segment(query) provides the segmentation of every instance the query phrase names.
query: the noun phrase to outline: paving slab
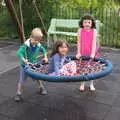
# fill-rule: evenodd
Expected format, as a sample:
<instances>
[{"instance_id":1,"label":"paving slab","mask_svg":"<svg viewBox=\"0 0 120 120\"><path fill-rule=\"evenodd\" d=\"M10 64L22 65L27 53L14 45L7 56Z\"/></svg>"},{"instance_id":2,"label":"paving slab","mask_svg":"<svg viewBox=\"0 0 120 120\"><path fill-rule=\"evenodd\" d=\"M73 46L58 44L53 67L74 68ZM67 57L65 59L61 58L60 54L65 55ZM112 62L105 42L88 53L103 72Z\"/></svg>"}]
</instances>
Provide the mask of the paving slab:
<instances>
[{"instance_id":1,"label":"paving slab","mask_svg":"<svg viewBox=\"0 0 120 120\"><path fill-rule=\"evenodd\" d=\"M6 116L0 115L0 120L16 120L12 118Z\"/></svg>"},{"instance_id":2,"label":"paving slab","mask_svg":"<svg viewBox=\"0 0 120 120\"><path fill-rule=\"evenodd\" d=\"M0 48L3 48L13 45L13 43L7 42L2 41L2 43L0 40Z\"/></svg>"},{"instance_id":3,"label":"paving slab","mask_svg":"<svg viewBox=\"0 0 120 120\"><path fill-rule=\"evenodd\" d=\"M111 109L109 113L108 113L104 120L120 120L120 108L116 108L115 107L111 108Z\"/></svg>"},{"instance_id":4,"label":"paving slab","mask_svg":"<svg viewBox=\"0 0 120 120\"><path fill-rule=\"evenodd\" d=\"M0 49L0 67L1 65L0 70L0 74L1 74L18 66L18 58L16 56L16 52L18 48L18 46L16 45L10 45L8 46L4 48L4 47Z\"/></svg>"},{"instance_id":5,"label":"paving slab","mask_svg":"<svg viewBox=\"0 0 120 120\"><path fill-rule=\"evenodd\" d=\"M0 114L4 115L5 116L11 117L11 118L15 119L23 114L24 114L25 110L27 110L30 106L34 106L31 104L23 103L19 103L19 104L14 102L12 99L10 100L9 100L3 103L0 107Z\"/></svg>"},{"instance_id":6,"label":"paving slab","mask_svg":"<svg viewBox=\"0 0 120 120\"><path fill-rule=\"evenodd\" d=\"M115 99L114 98L113 106L120 109L120 93L117 93L117 95Z\"/></svg>"},{"instance_id":7,"label":"paving slab","mask_svg":"<svg viewBox=\"0 0 120 120\"><path fill-rule=\"evenodd\" d=\"M0 105L9 99L11 98L9 97L7 97L0 94Z\"/></svg>"}]
</instances>

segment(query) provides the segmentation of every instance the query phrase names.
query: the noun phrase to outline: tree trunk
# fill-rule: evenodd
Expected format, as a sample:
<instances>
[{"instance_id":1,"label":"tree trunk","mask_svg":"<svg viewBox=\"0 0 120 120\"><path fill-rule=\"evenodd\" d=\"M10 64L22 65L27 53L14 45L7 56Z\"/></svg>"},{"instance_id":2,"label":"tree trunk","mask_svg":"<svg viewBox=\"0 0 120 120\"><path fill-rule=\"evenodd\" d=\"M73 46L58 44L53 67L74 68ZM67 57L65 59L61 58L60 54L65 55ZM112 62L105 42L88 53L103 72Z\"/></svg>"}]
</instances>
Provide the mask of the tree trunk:
<instances>
[{"instance_id":1,"label":"tree trunk","mask_svg":"<svg viewBox=\"0 0 120 120\"><path fill-rule=\"evenodd\" d=\"M24 37L22 27L20 23L19 19L16 13L16 11L13 4L12 0L5 0L6 6L9 12L11 17L12 17L14 23L15 23L19 37L20 37L20 42L23 43L24 41Z\"/></svg>"}]
</instances>

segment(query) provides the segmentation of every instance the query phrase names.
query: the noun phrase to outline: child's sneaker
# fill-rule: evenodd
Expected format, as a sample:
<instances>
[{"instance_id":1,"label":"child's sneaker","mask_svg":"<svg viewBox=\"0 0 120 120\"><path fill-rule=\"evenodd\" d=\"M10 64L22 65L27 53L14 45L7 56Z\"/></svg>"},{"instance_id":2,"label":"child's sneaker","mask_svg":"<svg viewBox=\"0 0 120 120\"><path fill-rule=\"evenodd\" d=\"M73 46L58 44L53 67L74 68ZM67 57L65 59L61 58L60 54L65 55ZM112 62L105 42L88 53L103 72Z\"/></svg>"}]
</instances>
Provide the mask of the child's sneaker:
<instances>
[{"instance_id":1,"label":"child's sneaker","mask_svg":"<svg viewBox=\"0 0 120 120\"><path fill-rule=\"evenodd\" d=\"M17 94L14 99L16 102L20 102L24 100L23 99L22 96Z\"/></svg>"},{"instance_id":2,"label":"child's sneaker","mask_svg":"<svg viewBox=\"0 0 120 120\"><path fill-rule=\"evenodd\" d=\"M41 95L47 95L47 89L46 91L45 87L41 87L37 93Z\"/></svg>"}]
</instances>

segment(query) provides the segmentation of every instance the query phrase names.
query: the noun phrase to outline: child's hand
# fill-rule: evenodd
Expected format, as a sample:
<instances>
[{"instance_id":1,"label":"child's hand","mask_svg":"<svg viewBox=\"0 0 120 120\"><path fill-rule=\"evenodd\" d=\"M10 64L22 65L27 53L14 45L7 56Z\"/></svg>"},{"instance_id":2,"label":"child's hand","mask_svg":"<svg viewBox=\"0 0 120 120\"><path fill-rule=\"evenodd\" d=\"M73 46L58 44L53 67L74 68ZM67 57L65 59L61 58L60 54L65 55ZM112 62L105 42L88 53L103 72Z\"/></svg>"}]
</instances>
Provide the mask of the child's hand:
<instances>
[{"instance_id":1,"label":"child's hand","mask_svg":"<svg viewBox=\"0 0 120 120\"><path fill-rule=\"evenodd\" d=\"M47 63L48 62L48 58L44 58L43 61L43 62Z\"/></svg>"},{"instance_id":2,"label":"child's hand","mask_svg":"<svg viewBox=\"0 0 120 120\"><path fill-rule=\"evenodd\" d=\"M30 62L26 62L27 65L29 65L33 66L34 65Z\"/></svg>"},{"instance_id":3,"label":"child's hand","mask_svg":"<svg viewBox=\"0 0 120 120\"><path fill-rule=\"evenodd\" d=\"M30 62L28 62L28 60L23 57L22 60L23 60L25 64L32 65L34 65Z\"/></svg>"},{"instance_id":4,"label":"child's hand","mask_svg":"<svg viewBox=\"0 0 120 120\"><path fill-rule=\"evenodd\" d=\"M89 56L93 59L95 58L95 55L93 55Z\"/></svg>"},{"instance_id":5,"label":"child's hand","mask_svg":"<svg viewBox=\"0 0 120 120\"><path fill-rule=\"evenodd\" d=\"M79 59L80 59L81 55L82 54L76 54L76 58Z\"/></svg>"},{"instance_id":6,"label":"child's hand","mask_svg":"<svg viewBox=\"0 0 120 120\"><path fill-rule=\"evenodd\" d=\"M24 59L25 64L33 66L31 65L33 65L30 61L29 63L27 59Z\"/></svg>"}]
</instances>

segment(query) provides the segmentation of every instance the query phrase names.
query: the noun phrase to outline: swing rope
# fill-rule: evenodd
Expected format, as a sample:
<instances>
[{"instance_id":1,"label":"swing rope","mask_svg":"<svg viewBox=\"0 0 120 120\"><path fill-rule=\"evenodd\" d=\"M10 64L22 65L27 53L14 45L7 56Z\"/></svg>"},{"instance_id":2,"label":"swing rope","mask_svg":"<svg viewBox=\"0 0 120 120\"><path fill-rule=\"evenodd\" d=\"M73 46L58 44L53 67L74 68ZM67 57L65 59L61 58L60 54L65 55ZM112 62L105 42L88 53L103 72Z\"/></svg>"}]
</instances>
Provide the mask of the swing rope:
<instances>
[{"instance_id":1,"label":"swing rope","mask_svg":"<svg viewBox=\"0 0 120 120\"><path fill-rule=\"evenodd\" d=\"M36 0L33 0L32 2L35 9L38 15L39 19L40 19L44 29L46 34L47 34L47 30L44 23L43 19L39 10L36 3Z\"/></svg>"},{"instance_id":2,"label":"swing rope","mask_svg":"<svg viewBox=\"0 0 120 120\"><path fill-rule=\"evenodd\" d=\"M21 24L22 31L23 35L22 33L23 37L23 38L24 44L26 39L26 37L25 39L24 26L23 15L22 6L22 2L24 1L20 0L19 0L19 4L20 12ZM25 46L25 59L27 59L27 56L26 45Z\"/></svg>"},{"instance_id":3,"label":"swing rope","mask_svg":"<svg viewBox=\"0 0 120 120\"><path fill-rule=\"evenodd\" d=\"M13 9L16 19L19 25L20 25L20 23L19 18L15 9L15 7L12 0L11 1L11 5Z\"/></svg>"},{"instance_id":4,"label":"swing rope","mask_svg":"<svg viewBox=\"0 0 120 120\"><path fill-rule=\"evenodd\" d=\"M25 42L25 38L24 27L23 15L22 8L22 0L19 0L19 3L20 7L19 5L20 11L21 24L23 35L24 40L23 38L24 43Z\"/></svg>"}]
</instances>

